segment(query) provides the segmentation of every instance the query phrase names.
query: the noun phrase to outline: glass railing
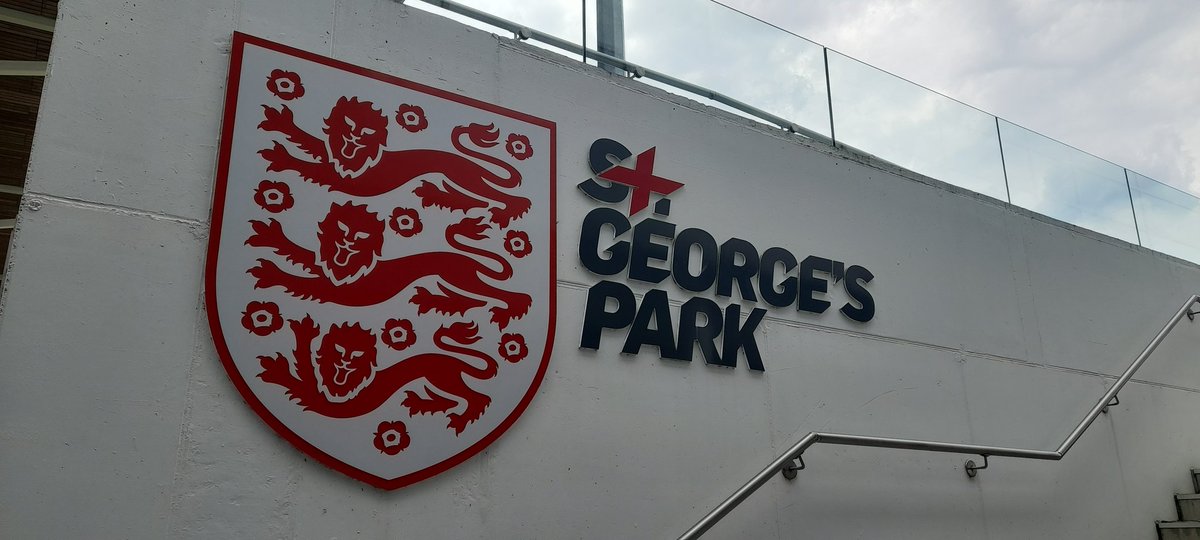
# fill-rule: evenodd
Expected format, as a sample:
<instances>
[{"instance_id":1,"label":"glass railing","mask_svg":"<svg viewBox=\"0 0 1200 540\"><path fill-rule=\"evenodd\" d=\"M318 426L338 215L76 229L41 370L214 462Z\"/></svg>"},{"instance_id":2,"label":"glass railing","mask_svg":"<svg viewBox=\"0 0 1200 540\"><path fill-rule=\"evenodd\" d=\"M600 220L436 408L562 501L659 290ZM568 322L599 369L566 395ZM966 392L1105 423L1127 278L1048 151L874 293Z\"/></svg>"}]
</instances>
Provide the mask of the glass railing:
<instances>
[{"instance_id":1,"label":"glass railing","mask_svg":"<svg viewBox=\"0 0 1200 540\"><path fill-rule=\"evenodd\" d=\"M1142 246L1194 262L1200 262L1200 198L1181 191L1134 172L1127 170L1132 199Z\"/></svg>"},{"instance_id":2,"label":"glass railing","mask_svg":"<svg viewBox=\"0 0 1200 540\"><path fill-rule=\"evenodd\" d=\"M692 0L624 0L626 57L629 61L720 93L791 121L826 137L830 135L829 113L822 46L746 17L730 18L728 9L717 4ZM670 24L664 24L665 13L670 13Z\"/></svg>"},{"instance_id":3,"label":"glass railing","mask_svg":"<svg viewBox=\"0 0 1200 540\"><path fill-rule=\"evenodd\" d=\"M1053 218L1200 264L1200 198L1009 122L709 0L623 0L625 57L631 63L724 95L751 107L715 106L744 115L787 119L809 135L876 156L918 173L1007 202ZM525 0L520 1L467 0L463 4L587 48L596 49L595 1ZM409 4L443 14L467 24L496 31L494 27L415 0ZM648 81L658 87L670 84Z\"/></svg>"},{"instance_id":4,"label":"glass railing","mask_svg":"<svg viewBox=\"0 0 1200 540\"><path fill-rule=\"evenodd\" d=\"M1129 191L1123 168L1044 136L1000 119L1000 140L1003 144L1004 160L1012 203L1039 213L1133 243L1138 242Z\"/></svg>"},{"instance_id":5,"label":"glass railing","mask_svg":"<svg viewBox=\"0 0 1200 540\"><path fill-rule=\"evenodd\" d=\"M1000 199L1006 199L1004 169L997 137L996 119L990 115L833 51L828 51L829 81L836 141L850 146L919 173Z\"/></svg>"}]
</instances>

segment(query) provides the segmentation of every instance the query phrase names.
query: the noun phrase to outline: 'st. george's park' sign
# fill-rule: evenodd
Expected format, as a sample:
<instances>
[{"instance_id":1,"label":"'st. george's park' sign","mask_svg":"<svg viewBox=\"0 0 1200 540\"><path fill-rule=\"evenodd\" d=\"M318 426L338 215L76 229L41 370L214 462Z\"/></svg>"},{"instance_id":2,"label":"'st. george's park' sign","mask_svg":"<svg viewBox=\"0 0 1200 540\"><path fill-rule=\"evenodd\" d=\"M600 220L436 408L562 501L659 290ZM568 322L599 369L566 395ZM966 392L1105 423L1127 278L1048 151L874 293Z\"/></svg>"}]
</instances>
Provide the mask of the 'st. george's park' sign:
<instances>
[{"instance_id":1,"label":"'st. george's park' sign","mask_svg":"<svg viewBox=\"0 0 1200 540\"><path fill-rule=\"evenodd\" d=\"M638 153L631 168L619 164L633 157L633 153L619 142L604 137L592 143L587 161L594 175L577 186L595 201L614 206L629 200L627 214L607 205L593 210L585 216L580 233L579 258L585 268L602 276L617 276L657 285L671 278L679 289L692 293L715 291L717 297L730 298L736 290L744 302L764 302L771 306L821 314L833 305L823 297L831 284L843 286L851 301L838 307L838 311L854 321L867 322L875 316L875 301L866 286L875 276L866 268L814 255L801 259L786 249L774 246L763 251L747 240L732 237L719 243L713 234L699 228L680 228L668 221L672 201L665 197L679 191L685 184L654 174L656 147ZM760 306L752 308L743 321L741 305L733 302L723 307L711 299L695 295L682 303L677 322L672 319L666 290L652 287L638 303L629 286L607 279L594 284L588 291L580 343L582 348L599 349L604 329L626 331L621 352L636 355L645 344L657 347L662 358L691 361L697 347L708 364L735 367L741 350L750 370L765 371L754 332L768 311ZM652 216L644 215L652 196L659 198L652 206Z\"/></svg>"}]
</instances>

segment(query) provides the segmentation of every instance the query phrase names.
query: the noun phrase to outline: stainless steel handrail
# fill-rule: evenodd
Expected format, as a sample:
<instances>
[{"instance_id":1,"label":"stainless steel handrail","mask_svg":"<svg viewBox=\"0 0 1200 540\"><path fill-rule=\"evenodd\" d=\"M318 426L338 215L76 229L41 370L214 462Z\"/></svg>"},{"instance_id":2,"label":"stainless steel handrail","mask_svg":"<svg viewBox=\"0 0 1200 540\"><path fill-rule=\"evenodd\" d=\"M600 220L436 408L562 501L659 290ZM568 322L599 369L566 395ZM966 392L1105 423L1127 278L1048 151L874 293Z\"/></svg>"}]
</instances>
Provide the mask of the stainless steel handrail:
<instances>
[{"instance_id":1,"label":"stainless steel handrail","mask_svg":"<svg viewBox=\"0 0 1200 540\"><path fill-rule=\"evenodd\" d=\"M691 540L699 537L778 472L802 468L789 465L794 460L800 458L806 449L818 443L847 446L862 446L979 455L985 458L985 467L976 467L968 461L968 472L986 467L986 459L990 456L997 456L1058 461L1066 454L1171 331L1185 316L1192 320L1199 312L1191 312L1191 307L1200 301L1200 295L1192 295L1188 300L1136 358L1115 383L1096 403L1055 451L1022 449L1003 447L829 433L810 432L789 448L679 537L682 540Z\"/></svg>"},{"instance_id":2,"label":"stainless steel handrail","mask_svg":"<svg viewBox=\"0 0 1200 540\"><path fill-rule=\"evenodd\" d=\"M617 67L637 77L644 77L717 102L778 126L788 131L829 144L834 144L831 138L728 96L627 61L527 27L500 17L448 0L419 0L426 3L473 19L486 24L511 32L519 39L532 39L575 54L584 54L588 57ZM406 0L398 0L402 3Z\"/></svg>"}]
</instances>

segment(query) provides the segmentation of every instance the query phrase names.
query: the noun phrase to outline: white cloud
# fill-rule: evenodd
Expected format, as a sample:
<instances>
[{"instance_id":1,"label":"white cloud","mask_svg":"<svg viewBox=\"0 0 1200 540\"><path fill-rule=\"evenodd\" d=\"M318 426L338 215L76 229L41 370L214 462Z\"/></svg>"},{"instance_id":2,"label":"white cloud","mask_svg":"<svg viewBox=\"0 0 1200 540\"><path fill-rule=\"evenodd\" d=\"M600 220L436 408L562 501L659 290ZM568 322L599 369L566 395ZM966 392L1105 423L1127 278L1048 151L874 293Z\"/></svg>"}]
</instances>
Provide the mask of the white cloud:
<instances>
[{"instance_id":1,"label":"white cloud","mask_svg":"<svg viewBox=\"0 0 1200 540\"><path fill-rule=\"evenodd\" d=\"M852 57L1174 187L1200 196L1200 48L1200 14L1192 0L842 0L721 0L735 8ZM820 48L785 32L745 18L707 0L625 0L627 59L734 97L815 130L828 134L828 115ZM920 172L998 197L1004 194L989 118L958 104L842 62L833 90L841 140ZM1135 240L1120 169L1030 135L1012 140L1009 188L1017 204L1119 237ZM1192 258L1200 247L1191 238L1200 217L1200 202L1181 193L1154 188L1139 175L1131 175L1144 189L1135 189L1143 239L1148 246ZM582 33L581 4L559 0L462 0L479 8L575 42ZM595 0L587 0L590 23Z\"/></svg>"},{"instance_id":2,"label":"white cloud","mask_svg":"<svg viewBox=\"0 0 1200 540\"><path fill-rule=\"evenodd\" d=\"M1182 0L1098 1L991 0L975 1L858 0L838 2L807 0L723 0L730 5L861 60L1173 186L1200 193L1200 69L1200 12L1194 2Z\"/></svg>"}]
</instances>

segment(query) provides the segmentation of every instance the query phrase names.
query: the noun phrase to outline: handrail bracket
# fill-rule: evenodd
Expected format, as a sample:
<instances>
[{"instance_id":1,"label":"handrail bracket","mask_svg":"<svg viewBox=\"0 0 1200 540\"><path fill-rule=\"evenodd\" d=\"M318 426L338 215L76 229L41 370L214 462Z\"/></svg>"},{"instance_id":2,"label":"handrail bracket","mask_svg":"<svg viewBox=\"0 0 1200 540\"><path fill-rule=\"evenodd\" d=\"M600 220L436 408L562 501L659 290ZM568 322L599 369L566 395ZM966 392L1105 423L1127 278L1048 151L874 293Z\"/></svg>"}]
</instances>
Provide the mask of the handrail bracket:
<instances>
[{"instance_id":1,"label":"handrail bracket","mask_svg":"<svg viewBox=\"0 0 1200 540\"><path fill-rule=\"evenodd\" d=\"M804 463L802 455L797 455L790 463L782 467L780 470L784 478L788 480L793 480L798 476L798 471L806 469L806 464Z\"/></svg>"},{"instance_id":2,"label":"handrail bracket","mask_svg":"<svg viewBox=\"0 0 1200 540\"><path fill-rule=\"evenodd\" d=\"M989 468L989 456L986 454L981 454L983 461L983 465L977 465L974 460L967 460L964 465L965 472L969 478L975 478L977 475L977 471Z\"/></svg>"},{"instance_id":3,"label":"handrail bracket","mask_svg":"<svg viewBox=\"0 0 1200 540\"><path fill-rule=\"evenodd\" d=\"M1121 398L1116 396L1112 396L1112 400L1102 409L1099 411L1105 414L1109 414L1109 407L1114 407L1121 403Z\"/></svg>"}]
</instances>

